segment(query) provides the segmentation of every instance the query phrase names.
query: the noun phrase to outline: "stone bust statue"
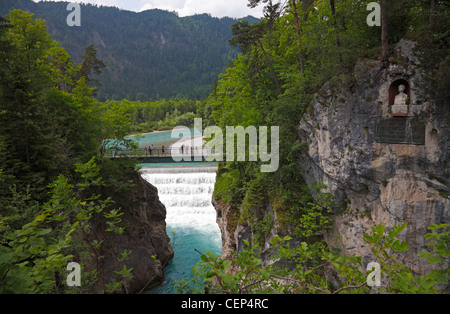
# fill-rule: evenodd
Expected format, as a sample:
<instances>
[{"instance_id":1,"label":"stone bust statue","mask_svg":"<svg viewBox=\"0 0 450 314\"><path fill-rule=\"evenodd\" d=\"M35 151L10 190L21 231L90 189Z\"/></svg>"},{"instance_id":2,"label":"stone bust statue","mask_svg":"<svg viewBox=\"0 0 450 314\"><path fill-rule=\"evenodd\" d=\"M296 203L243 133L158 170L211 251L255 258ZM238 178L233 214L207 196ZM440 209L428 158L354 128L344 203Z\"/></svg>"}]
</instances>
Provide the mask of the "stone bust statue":
<instances>
[{"instance_id":1,"label":"stone bust statue","mask_svg":"<svg viewBox=\"0 0 450 314\"><path fill-rule=\"evenodd\" d=\"M395 96L394 103L391 110L393 115L407 115L408 111L407 101L408 99L408 95L404 92L406 88L405 85L399 85L398 89L399 93Z\"/></svg>"},{"instance_id":2,"label":"stone bust statue","mask_svg":"<svg viewBox=\"0 0 450 314\"><path fill-rule=\"evenodd\" d=\"M406 89L404 85L399 85L398 89L399 93L399 94L395 96L394 105L406 105L407 100L408 96L408 95L404 93L405 89Z\"/></svg>"}]
</instances>

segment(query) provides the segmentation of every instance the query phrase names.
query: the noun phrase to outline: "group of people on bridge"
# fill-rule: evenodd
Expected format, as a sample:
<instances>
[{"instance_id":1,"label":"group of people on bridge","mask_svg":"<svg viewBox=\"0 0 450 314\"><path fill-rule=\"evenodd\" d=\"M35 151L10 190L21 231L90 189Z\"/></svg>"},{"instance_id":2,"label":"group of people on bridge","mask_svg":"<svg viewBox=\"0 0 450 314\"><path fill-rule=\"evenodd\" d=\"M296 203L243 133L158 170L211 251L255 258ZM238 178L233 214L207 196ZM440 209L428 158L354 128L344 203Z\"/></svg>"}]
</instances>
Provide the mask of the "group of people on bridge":
<instances>
[{"instance_id":1,"label":"group of people on bridge","mask_svg":"<svg viewBox=\"0 0 450 314\"><path fill-rule=\"evenodd\" d=\"M195 149L195 152L198 152L198 149L191 146L191 147L187 145L183 144L182 144L179 149L179 153L182 155L184 154L188 155L189 153L190 152L192 156L193 155ZM146 145L144 148L146 158L148 156L152 156L154 155L154 151L155 149L153 144L151 144L151 145L147 147ZM164 145L162 145L161 149L161 153L160 155L158 150L157 154L159 156L165 156L165 149ZM169 149L169 156L170 154L170 147Z\"/></svg>"},{"instance_id":2,"label":"group of people on bridge","mask_svg":"<svg viewBox=\"0 0 450 314\"><path fill-rule=\"evenodd\" d=\"M201 156L205 153L203 147L190 146L183 144L177 147L171 147L167 148L163 145L159 148L156 148L153 143L149 146L144 146L143 148L127 149L123 149L116 147L107 148L104 142L100 149L100 153L105 156L114 158L122 156L135 157L160 157L164 156L165 157L185 155L192 156ZM213 148L208 151L209 154L214 154L215 149Z\"/></svg>"},{"instance_id":3,"label":"group of people on bridge","mask_svg":"<svg viewBox=\"0 0 450 314\"><path fill-rule=\"evenodd\" d=\"M146 158L148 156L152 156L153 150L154 150L154 146L152 143L151 146L147 147L146 145L144 148ZM165 154L165 149L164 145L162 145L161 150L161 155L164 156Z\"/></svg>"}]
</instances>

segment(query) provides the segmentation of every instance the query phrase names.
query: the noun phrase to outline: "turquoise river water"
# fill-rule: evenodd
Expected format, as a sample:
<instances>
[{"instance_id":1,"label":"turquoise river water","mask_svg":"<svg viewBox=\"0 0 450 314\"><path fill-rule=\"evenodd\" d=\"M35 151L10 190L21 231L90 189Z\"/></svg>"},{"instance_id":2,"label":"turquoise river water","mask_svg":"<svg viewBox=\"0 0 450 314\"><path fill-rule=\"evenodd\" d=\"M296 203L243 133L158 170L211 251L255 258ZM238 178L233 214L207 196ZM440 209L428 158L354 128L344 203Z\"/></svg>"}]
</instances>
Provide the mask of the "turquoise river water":
<instances>
[{"instance_id":1,"label":"turquoise river water","mask_svg":"<svg viewBox=\"0 0 450 314\"><path fill-rule=\"evenodd\" d=\"M217 163L207 162L170 162L168 163L158 163L140 164L142 177L157 188L160 200L166 207L166 231L170 238L174 251L174 258L169 262L164 271L165 281L157 287L147 292L154 294L171 294L176 293L174 281L192 277L191 269L200 259L200 255L194 249L202 252L209 250L220 255L222 244L220 230L216 222L216 212L211 202L216 177ZM152 143L156 145L170 141L170 131L145 134L139 140L139 145L144 146Z\"/></svg>"}]
</instances>

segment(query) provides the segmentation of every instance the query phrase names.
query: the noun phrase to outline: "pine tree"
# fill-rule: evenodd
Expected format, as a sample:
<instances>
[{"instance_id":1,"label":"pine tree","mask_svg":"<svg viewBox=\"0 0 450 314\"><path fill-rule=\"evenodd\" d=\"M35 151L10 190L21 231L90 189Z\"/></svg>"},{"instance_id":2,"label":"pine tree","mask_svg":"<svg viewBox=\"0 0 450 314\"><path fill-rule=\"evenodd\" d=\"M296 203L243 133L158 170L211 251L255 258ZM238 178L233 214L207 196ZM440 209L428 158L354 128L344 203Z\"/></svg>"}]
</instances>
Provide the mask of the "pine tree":
<instances>
[{"instance_id":1,"label":"pine tree","mask_svg":"<svg viewBox=\"0 0 450 314\"><path fill-rule=\"evenodd\" d=\"M230 44L235 47L239 46L241 50L244 54L248 52L253 47L257 44L263 53L269 68L276 87L279 94L283 94L282 93L278 78L274 70L271 60L270 56L264 47L262 39L266 30L267 23L262 22L255 24L250 24L246 21L241 21L232 25L232 33L234 37L230 40Z\"/></svg>"},{"instance_id":2,"label":"pine tree","mask_svg":"<svg viewBox=\"0 0 450 314\"><path fill-rule=\"evenodd\" d=\"M81 77L85 77L87 83L93 83L98 86L102 86L99 80L94 78L102 73L102 68L106 67L103 61L97 58L97 51L92 44L87 47L83 56L83 62L81 63L81 67L78 73L77 80L81 78Z\"/></svg>"}]
</instances>

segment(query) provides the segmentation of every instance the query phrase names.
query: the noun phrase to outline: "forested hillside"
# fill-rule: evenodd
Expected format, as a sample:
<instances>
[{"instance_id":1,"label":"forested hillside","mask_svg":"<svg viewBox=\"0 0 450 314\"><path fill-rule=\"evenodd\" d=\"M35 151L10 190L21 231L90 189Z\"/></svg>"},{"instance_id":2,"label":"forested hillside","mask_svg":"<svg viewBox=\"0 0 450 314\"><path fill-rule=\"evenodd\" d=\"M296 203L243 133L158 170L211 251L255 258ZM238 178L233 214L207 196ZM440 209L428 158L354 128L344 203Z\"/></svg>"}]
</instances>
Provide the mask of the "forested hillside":
<instances>
[{"instance_id":1,"label":"forested hillside","mask_svg":"<svg viewBox=\"0 0 450 314\"><path fill-rule=\"evenodd\" d=\"M125 98L129 100L151 100L169 97L205 98L209 93L213 82L231 60L236 57L237 51L228 45L228 41L231 37L231 25L238 20L230 18L214 18L206 14L184 17L178 17L176 13L159 10L151 10L138 13L122 10L118 8L88 5L81 5L81 26L68 27L66 20L69 13L66 9L68 2L42 2L36 3L30 0L6 0L0 2L0 16L4 16L12 9L20 9L34 13L36 18L44 19L49 32L67 51L74 62L80 62L87 46L93 44L98 53L98 56L105 64L97 96L99 100L113 99L118 100ZM256 22L254 18L248 17L249 22Z\"/></svg>"}]
</instances>

